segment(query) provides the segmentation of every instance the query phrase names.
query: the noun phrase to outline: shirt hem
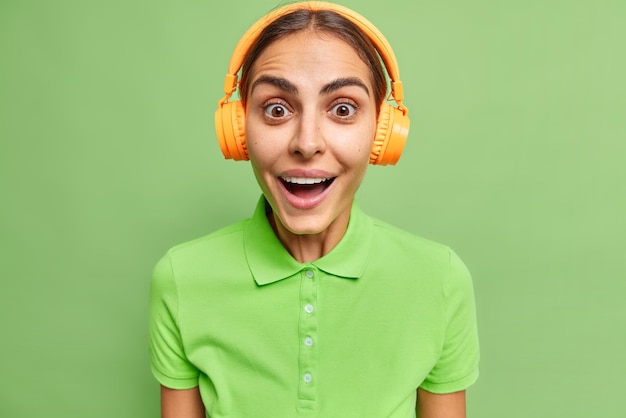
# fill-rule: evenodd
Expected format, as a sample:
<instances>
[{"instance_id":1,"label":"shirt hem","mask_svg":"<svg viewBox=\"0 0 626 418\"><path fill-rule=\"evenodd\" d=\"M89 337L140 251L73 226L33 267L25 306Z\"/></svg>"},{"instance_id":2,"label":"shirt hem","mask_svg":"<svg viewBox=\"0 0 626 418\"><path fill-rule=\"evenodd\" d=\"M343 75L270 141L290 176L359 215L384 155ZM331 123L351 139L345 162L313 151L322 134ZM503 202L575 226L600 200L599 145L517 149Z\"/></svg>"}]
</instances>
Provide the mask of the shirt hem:
<instances>
[{"instance_id":1,"label":"shirt hem","mask_svg":"<svg viewBox=\"0 0 626 418\"><path fill-rule=\"evenodd\" d=\"M171 389L182 390L186 389L190 389L198 386L199 384L197 376L189 378L173 378L169 376L165 375L159 371L155 367L151 367L152 374L161 385Z\"/></svg>"},{"instance_id":2,"label":"shirt hem","mask_svg":"<svg viewBox=\"0 0 626 418\"><path fill-rule=\"evenodd\" d=\"M472 373L454 381L437 383L431 382L423 382L420 388L432 393L439 394L444 394L456 392L461 391L466 389L476 382L479 375L479 370L477 369L472 372Z\"/></svg>"}]
</instances>

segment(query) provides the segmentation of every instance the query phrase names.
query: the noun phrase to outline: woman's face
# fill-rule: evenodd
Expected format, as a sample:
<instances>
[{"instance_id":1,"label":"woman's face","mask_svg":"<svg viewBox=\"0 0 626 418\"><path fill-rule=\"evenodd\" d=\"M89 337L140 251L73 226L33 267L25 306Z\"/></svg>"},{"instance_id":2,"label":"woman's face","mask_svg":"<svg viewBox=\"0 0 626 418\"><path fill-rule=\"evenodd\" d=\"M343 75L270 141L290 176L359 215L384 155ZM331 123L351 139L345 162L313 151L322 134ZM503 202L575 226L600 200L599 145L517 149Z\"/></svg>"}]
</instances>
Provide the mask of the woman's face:
<instances>
[{"instance_id":1,"label":"woman's face","mask_svg":"<svg viewBox=\"0 0 626 418\"><path fill-rule=\"evenodd\" d=\"M253 170L263 192L272 207L275 219L293 234L318 234L333 228L345 232L353 199L368 166L370 152L376 128L377 108L374 97L370 70L351 46L332 35L310 31L302 31L273 42L259 56L249 72L249 91L246 103L246 134L248 150Z\"/></svg>"}]
</instances>

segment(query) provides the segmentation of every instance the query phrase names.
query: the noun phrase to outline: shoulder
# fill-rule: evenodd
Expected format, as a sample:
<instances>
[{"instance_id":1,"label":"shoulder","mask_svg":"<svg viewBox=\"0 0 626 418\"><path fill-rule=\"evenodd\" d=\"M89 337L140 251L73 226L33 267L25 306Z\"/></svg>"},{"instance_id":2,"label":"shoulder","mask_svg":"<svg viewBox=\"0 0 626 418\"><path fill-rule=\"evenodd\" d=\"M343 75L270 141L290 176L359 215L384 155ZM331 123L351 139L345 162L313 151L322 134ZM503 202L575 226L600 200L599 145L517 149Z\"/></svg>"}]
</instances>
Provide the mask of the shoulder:
<instances>
[{"instance_id":1,"label":"shoulder","mask_svg":"<svg viewBox=\"0 0 626 418\"><path fill-rule=\"evenodd\" d=\"M243 257L243 232L249 220L249 218L227 226L203 236L171 247L157 263L153 273L153 281L166 281L174 277L191 273L200 269L204 270L208 268L214 271L225 265L224 261L231 257Z\"/></svg>"},{"instance_id":2,"label":"shoulder","mask_svg":"<svg viewBox=\"0 0 626 418\"><path fill-rule=\"evenodd\" d=\"M246 219L222 228L209 234L177 245L168 250L167 255L175 265L200 259L207 260L218 259L225 256L230 253L235 253L243 251L243 233L249 219Z\"/></svg>"},{"instance_id":3,"label":"shoulder","mask_svg":"<svg viewBox=\"0 0 626 418\"><path fill-rule=\"evenodd\" d=\"M184 255L187 253L193 253L198 250L203 251L208 247L219 246L233 239L237 239L242 234L249 219L246 219L227 226L226 226L206 235L197 238L189 241L184 242L174 246L168 250L168 254L174 257Z\"/></svg>"},{"instance_id":4,"label":"shoulder","mask_svg":"<svg viewBox=\"0 0 626 418\"><path fill-rule=\"evenodd\" d=\"M395 255L416 257L421 256L444 262L449 261L452 251L447 245L433 241L406 231L388 223L371 217L373 223L375 242L377 242L380 250L390 257Z\"/></svg>"},{"instance_id":5,"label":"shoulder","mask_svg":"<svg viewBox=\"0 0 626 418\"><path fill-rule=\"evenodd\" d=\"M428 277L436 281L445 288L454 287L464 287L471 286L471 279L469 271L459 256L447 245L419 236L377 219L371 217L374 229L374 242L376 258L383 261L386 267L393 269L392 265L397 265L400 270L418 272L422 278Z\"/></svg>"}]
</instances>

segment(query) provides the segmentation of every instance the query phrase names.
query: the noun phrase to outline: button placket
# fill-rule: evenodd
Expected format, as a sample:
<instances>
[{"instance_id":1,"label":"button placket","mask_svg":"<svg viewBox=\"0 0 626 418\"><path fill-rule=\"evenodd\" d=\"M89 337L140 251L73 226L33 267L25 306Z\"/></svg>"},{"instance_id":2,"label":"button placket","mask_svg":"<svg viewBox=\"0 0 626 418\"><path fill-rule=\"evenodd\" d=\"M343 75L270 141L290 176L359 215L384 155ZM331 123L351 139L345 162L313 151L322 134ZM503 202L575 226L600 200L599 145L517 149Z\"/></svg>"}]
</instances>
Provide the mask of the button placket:
<instances>
[{"instance_id":1,"label":"button placket","mask_svg":"<svg viewBox=\"0 0 626 418\"><path fill-rule=\"evenodd\" d=\"M317 379L316 374L318 369L317 364L317 330L318 324L317 297L320 272L311 267L307 267L301 273L300 300L301 308L299 320L299 369L298 400L298 408L301 409L311 410L315 406Z\"/></svg>"}]
</instances>

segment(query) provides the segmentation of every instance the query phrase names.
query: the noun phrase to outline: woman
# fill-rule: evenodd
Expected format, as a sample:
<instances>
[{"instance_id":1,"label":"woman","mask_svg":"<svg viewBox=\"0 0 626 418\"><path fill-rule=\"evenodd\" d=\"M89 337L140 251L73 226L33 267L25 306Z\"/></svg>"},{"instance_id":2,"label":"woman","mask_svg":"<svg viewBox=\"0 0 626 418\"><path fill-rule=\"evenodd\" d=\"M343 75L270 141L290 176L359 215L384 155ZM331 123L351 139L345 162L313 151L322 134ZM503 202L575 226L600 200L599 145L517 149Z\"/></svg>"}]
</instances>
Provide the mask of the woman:
<instances>
[{"instance_id":1,"label":"woman","mask_svg":"<svg viewBox=\"0 0 626 418\"><path fill-rule=\"evenodd\" d=\"M290 4L269 14L248 31L235 51L216 118L219 142L226 157L249 159L263 194L252 217L202 238L173 248L156 266L152 285L151 316L152 371L162 386L162 417L373 417L415 417L416 405L420 418L465 417L465 389L477 379L478 348L471 278L462 263L449 248L405 233L360 212L353 199L369 163L396 163L409 127L393 55L381 34L358 14L336 5L318 2ZM392 81L392 92L398 108L384 102L387 86L380 54ZM231 94L238 87L242 101L229 101ZM241 82L235 77L241 65Z\"/></svg>"}]
</instances>

